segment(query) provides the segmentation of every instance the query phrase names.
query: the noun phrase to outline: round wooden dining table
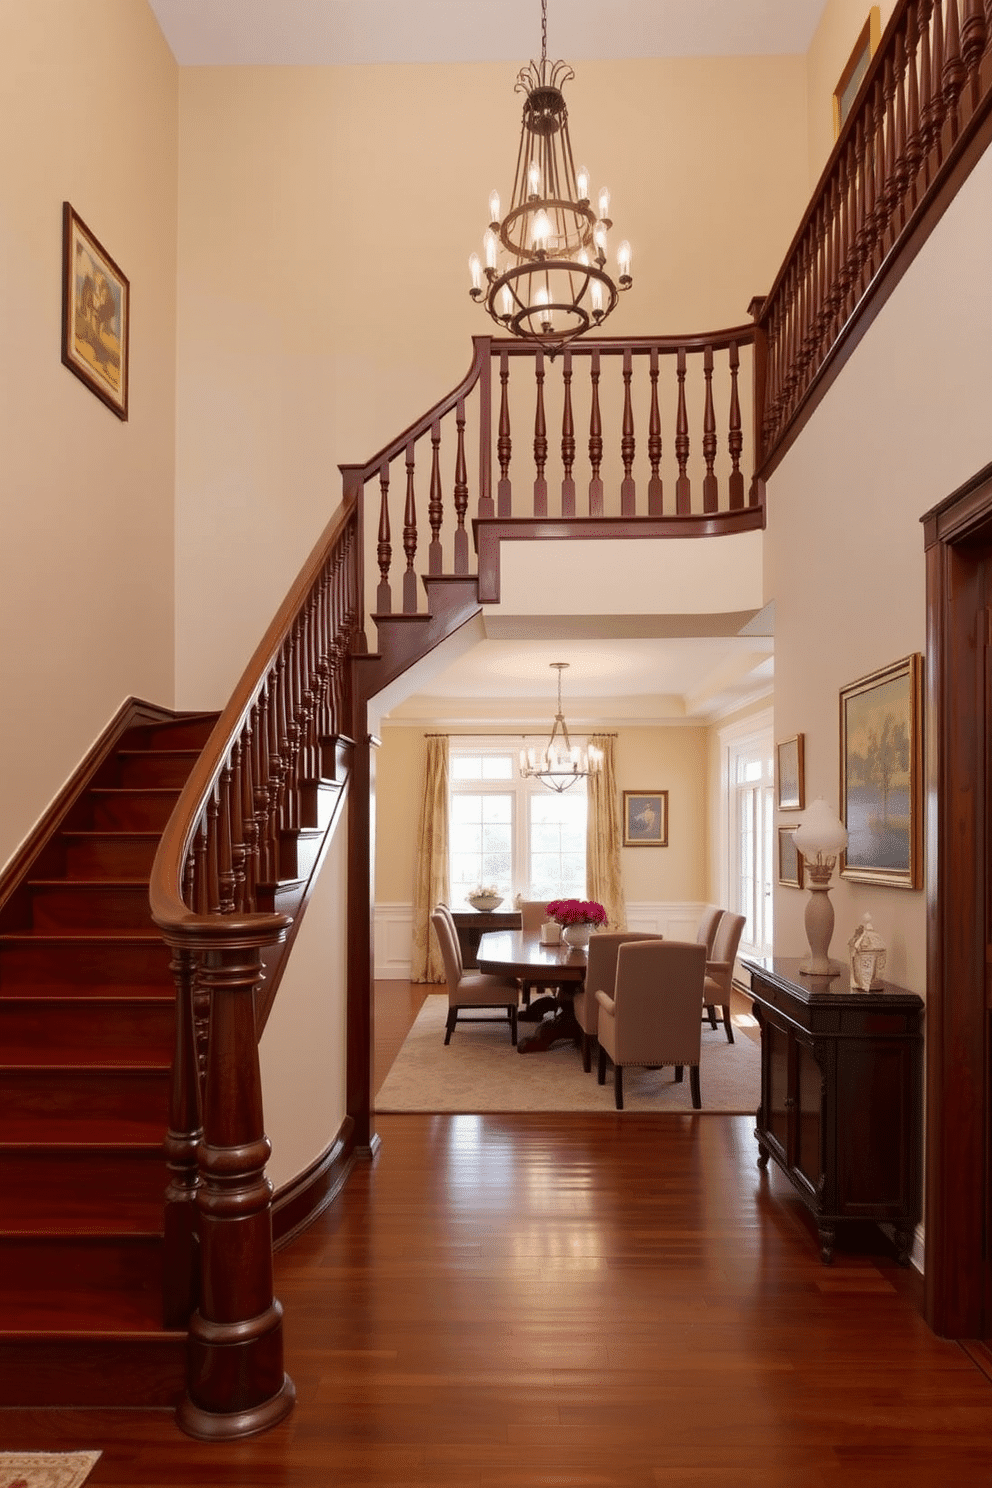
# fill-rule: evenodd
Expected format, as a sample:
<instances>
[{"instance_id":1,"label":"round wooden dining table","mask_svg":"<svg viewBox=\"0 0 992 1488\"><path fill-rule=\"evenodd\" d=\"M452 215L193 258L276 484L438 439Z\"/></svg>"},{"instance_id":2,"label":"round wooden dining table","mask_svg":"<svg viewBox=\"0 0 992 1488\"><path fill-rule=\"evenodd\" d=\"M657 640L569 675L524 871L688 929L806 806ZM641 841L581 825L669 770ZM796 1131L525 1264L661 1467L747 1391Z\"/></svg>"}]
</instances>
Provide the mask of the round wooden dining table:
<instances>
[{"instance_id":1,"label":"round wooden dining table","mask_svg":"<svg viewBox=\"0 0 992 1488\"><path fill-rule=\"evenodd\" d=\"M584 982L587 962L586 952L560 944L548 945L541 942L539 930L487 932L480 937L476 964L480 971L506 977L515 977L555 988L554 995L538 998L518 1016L518 1021L540 1021L533 1034L518 1041L518 1053L542 1052L563 1039L581 1043L581 1030L573 1012L572 999Z\"/></svg>"}]
</instances>

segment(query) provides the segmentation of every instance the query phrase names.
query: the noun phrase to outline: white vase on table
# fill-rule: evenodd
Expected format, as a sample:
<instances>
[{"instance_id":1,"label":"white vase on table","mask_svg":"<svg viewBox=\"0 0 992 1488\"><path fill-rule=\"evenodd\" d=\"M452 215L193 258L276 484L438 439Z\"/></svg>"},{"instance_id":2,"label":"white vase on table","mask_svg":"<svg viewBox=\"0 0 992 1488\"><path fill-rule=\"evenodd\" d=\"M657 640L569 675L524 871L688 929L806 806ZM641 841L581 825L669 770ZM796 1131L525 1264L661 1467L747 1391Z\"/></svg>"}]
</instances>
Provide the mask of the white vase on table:
<instances>
[{"instance_id":1,"label":"white vase on table","mask_svg":"<svg viewBox=\"0 0 992 1488\"><path fill-rule=\"evenodd\" d=\"M561 937L563 942L572 949L587 950L592 933L593 927L590 923L576 923L563 927Z\"/></svg>"}]
</instances>

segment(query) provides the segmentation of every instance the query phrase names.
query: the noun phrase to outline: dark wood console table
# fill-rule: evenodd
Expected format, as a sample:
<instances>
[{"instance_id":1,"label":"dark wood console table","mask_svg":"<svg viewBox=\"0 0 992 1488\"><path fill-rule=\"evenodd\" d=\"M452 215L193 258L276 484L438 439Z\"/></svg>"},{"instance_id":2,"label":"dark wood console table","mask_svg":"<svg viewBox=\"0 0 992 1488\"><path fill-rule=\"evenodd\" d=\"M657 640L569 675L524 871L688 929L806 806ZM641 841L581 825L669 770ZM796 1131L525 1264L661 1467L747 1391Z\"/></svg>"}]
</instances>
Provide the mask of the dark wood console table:
<instances>
[{"instance_id":1,"label":"dark wood console table","mask_svg":"<svg viewBox=\"0 0 992 1488\"><path fill-rule=\"evenodd\" d=\"M477 970L477 955L480 938L486 932L500 930L519 930L523 924L520 910L508 910L482 911L470 910L466 911L453 911L452 915L457 931L465 970Z\"/></svg>"},{"instance_id":2,"label":"dark wood console table","mask_svg":"<svg viewBox=\"0 0 992 1488\"><path fill-rule=\"evenodd\" d=\"M760 1168L772 1157L816 1219L824 1264L832 1261L837 1227L843 1220L866 1219L893 1227L899 1264L908 1264L914 1229L921 1212L922 1124L922 998L889 983L872 992L850 991L847 970L834 977L802 976L799 959L742 960L751 977L754 1012L761 1029L761 1098L756 1127Z\"/></svg>"}]
</instances>

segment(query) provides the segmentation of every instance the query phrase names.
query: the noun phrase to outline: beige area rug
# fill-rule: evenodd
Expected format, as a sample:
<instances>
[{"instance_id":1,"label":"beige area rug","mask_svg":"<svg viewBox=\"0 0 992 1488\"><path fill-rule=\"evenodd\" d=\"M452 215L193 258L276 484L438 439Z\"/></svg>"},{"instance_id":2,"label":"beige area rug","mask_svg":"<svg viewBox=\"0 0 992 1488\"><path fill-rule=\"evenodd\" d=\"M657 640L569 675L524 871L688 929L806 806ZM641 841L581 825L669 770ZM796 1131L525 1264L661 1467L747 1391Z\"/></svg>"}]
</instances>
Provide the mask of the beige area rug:
<instances>
[{"instance_id":1,"label":"beige area rug","mask_svg":"<svg viewBox=\"0 0 992 1488\"><path fill-rule=\"evenodd\" d=\"M100 1450L68 1453L32 1452L0 1452L0 1488L80 1488L101 1455Z\"/></svg>"},{"instance_id":2,"label":"beige area rug","mask_svg":"<svg viewBox=\"0 0 992 1488\"><path fill-rule=\"evenodd\" d=\"M381 1112L457 1112L596 1111L615 1114L612 1066L608 1065L605 1086L597 1085L595 1053L590 1074L583 1073L580 1050L565 1040L544 1052L521 1055L511 1046L507 1021L496 1013L493 1023L458 1023L447 1048L443 1041L448 1004L446 994L429 994L377 1096L376 1109ZM734 1044L728 1044L722 1025L715 1031L703 1025L700 1079L703 1112L753 1114L759 1105L760 1049L741 1027L736 1030ZM672 1067L656 1070L624 1069L624 1112L692 1113L688 1070L682 1084L676 1084ZM519 1023L519 1035L524 1038L533 1024Z\"/></svg>"}]
</instances>

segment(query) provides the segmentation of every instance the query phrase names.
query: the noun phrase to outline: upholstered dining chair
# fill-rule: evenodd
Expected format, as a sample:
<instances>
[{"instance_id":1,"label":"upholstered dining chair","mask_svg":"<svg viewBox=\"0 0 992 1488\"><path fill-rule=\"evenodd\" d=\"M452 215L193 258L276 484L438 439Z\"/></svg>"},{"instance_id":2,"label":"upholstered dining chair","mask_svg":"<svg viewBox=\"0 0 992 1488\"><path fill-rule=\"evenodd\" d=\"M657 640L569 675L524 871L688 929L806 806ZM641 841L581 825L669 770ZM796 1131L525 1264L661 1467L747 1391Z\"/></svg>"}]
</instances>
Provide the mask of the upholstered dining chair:
<instances>
[{"instance_id":1,"label":"upholstered dining chair","mask_svg":"<svg viewBox=\"0 0 992 1488\"><path fill-rule=\"evenodd\" d=\"M713 944L718 927L724 912L720 907L713 905L705 905L697 931L696 941L706 946L707 958L711 958Z\"/></svg>"},{"instance_id":2,"label":"upholstered dining chair","mask_svg":"<svg viewBox=\"0 0 992 1488\"><path fill-rule=\"evenodd\" d=\"M518 899L516 905L521 914L521 927L523 931L538 931L547 920L547 898L535 901ZM553 993L555 989L538 978L521 978L519 983L524 1007L529 1007L532 993Z\"/></svg>"},{"instance_id":3,"label":"upholstered dining chair","mask_svg":"<svg viewBox=\"0 0 992 1488\"><path fill-rule=\"evenodd\" d=\"M652 932L595 932L590 940L587 956L587 969L584 983L573 999L573 1012L582 1032L582 1067L587 1074L591 1071L591 1048L597 1039L599 1005L595 993L601 989L612 995L616 979L617 956L621 945L632 942L662 939Z\"/></svg>"},{"instance_id":4,"label":"upholstered dining chair","mask_svg":"<svg viewBox=\"0 0 992 1488\"><path fill-rule=\"evenodd\" d=\"M519 987L516 980L477 972L465 973L457 935L449 912L439 906L431 913L431 921L440 946L447 981L449 1009L447 1017L444 1044L448 1044L459 1017L465 1022L493 1020L465 1016L466 1008L479 1009L505 1008L510 1025L511 1045L517 1045L517 1014Z\"/></svg>"},{"instance_id":5,"label":"upholstered dining chair","mask_svg":"<svg viewBox=\"0 0 992 1488\"><path fill-rule=\"evenodd\" d=\"M734 965L742 933L746 920L744 916L725 910L720 920L710 953L707 958L703 997L703 1006L713 1029L717 1026L715 1008L721 1006L724 1027L728 1041L734 1043L734 1037L731 1019L731 996Z\"/></svg>"},{"instance_id":6,"label":"upholstered dining chair","mask_svg":"<svg viewBox=\"0 0 992 1488\"><path fill-rule=\"evenodd\" d=\"M599 989L596 994L599 1005L598 1084L605 1084L606 1059L613 1061L615 1108L623 1110L623 1066L630 1065L655 1068L673 1064L677 1083L682 1081L684 1066L689 1065L692 1106L701 1109L699 1066L701 1047L701 1022L699 1014L706 965L706 947L698 943L655 940L649 943L625 945L618 949L616 980L613 995Z\"/></svg>"}]
</instances>

